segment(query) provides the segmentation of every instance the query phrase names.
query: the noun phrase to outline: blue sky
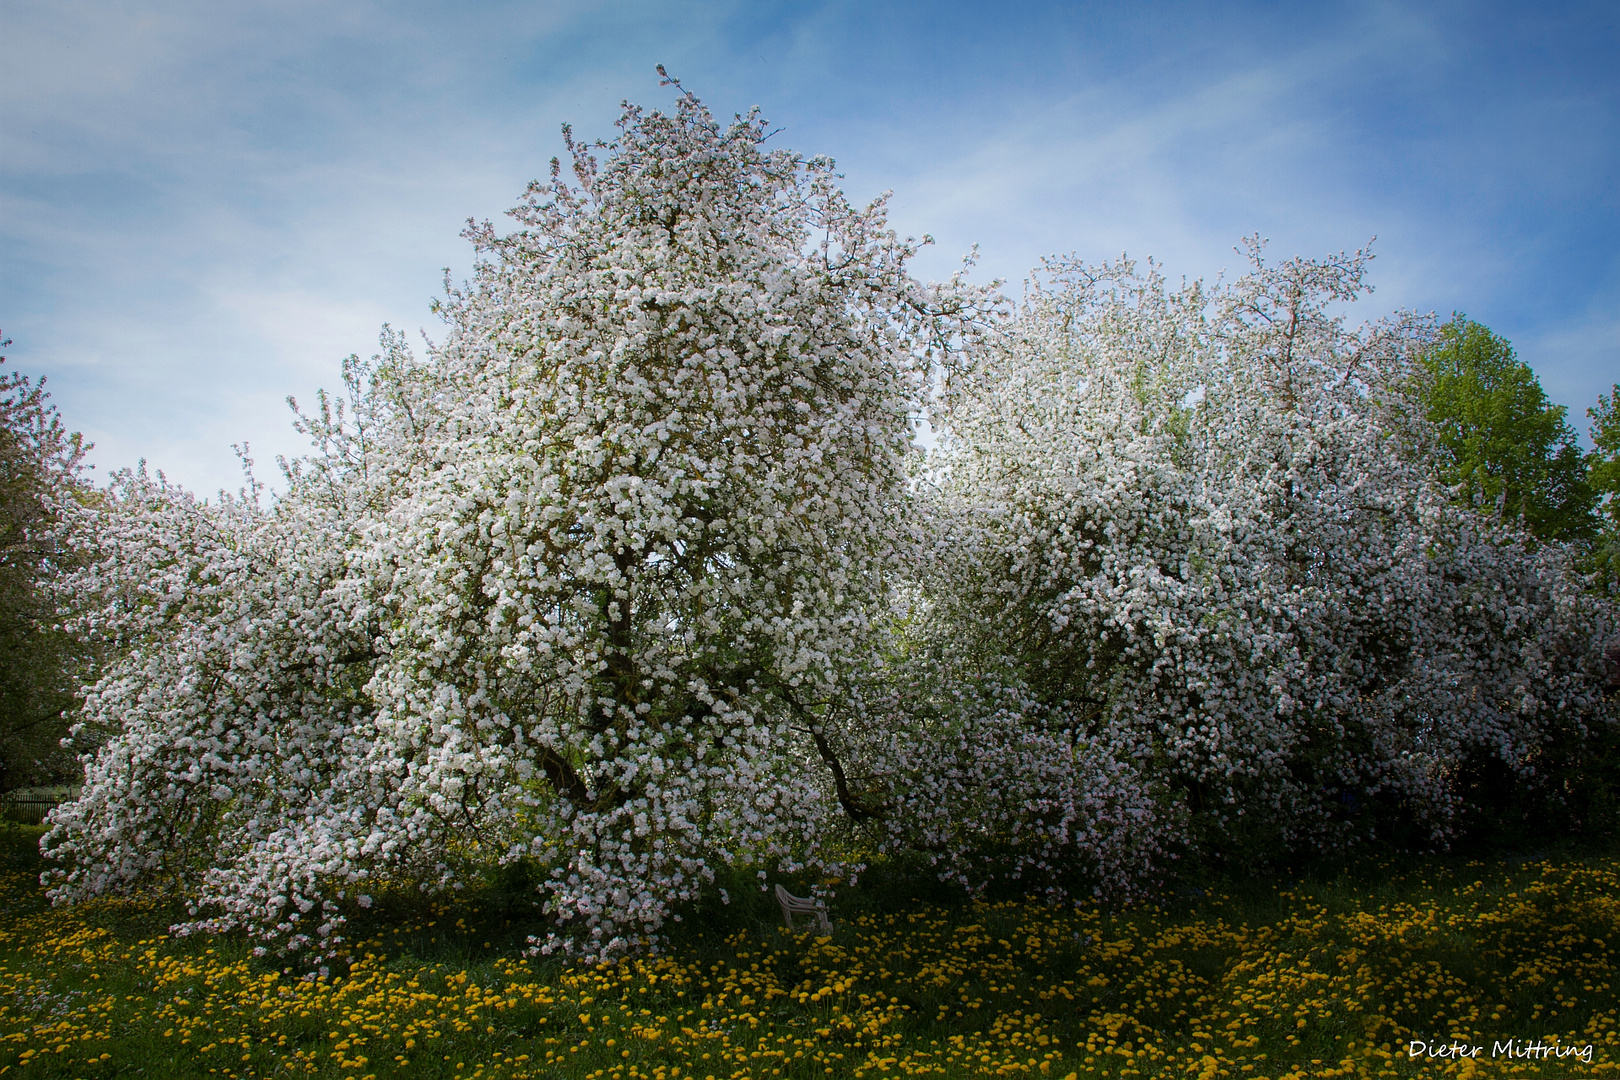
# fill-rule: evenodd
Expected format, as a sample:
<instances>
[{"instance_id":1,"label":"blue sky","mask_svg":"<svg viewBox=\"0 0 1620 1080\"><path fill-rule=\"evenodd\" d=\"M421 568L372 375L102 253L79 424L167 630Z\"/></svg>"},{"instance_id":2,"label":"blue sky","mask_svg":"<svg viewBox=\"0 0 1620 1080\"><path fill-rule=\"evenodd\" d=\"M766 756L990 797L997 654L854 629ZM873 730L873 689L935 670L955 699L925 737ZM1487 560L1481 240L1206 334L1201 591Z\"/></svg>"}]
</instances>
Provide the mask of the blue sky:
<instances>
[{"instance_id":1,"label":"blue sky","mask_svg":"<svg viewBox=\"0 0 1620 1080\"><path fill-rule=\"evenodd\" d=\"M300 451L282 399L335 384L341 356L372 351L380 324L438 333L428 307L447 267L460 278L472 261L459 232L466 218L497 218L558 151L563 120L585 136L610 135L621 99L666 105L653 68L661 61L720 114L759 105L794 149L836 157L857 199L891 188L896 227L938 239L918 271L941 277L976 243L982 276L1018 280L1045 253L1158 258L1172 276L1209 277L1240 265L1232 246L1258 231L1276 257L1351 249L1377 235L1368 317L1401 307L1468 314L1510 338L1584 432L1584 411L1620 374L1620 4L1580 4L698 3L66 2L0 0L0 326L13 341L8 366L46 377L68 422L94 440L100 473L142 459L203 493L239 484L231 443L249 440L265 475L274 454Z\"/></svg>"}]
</instances>

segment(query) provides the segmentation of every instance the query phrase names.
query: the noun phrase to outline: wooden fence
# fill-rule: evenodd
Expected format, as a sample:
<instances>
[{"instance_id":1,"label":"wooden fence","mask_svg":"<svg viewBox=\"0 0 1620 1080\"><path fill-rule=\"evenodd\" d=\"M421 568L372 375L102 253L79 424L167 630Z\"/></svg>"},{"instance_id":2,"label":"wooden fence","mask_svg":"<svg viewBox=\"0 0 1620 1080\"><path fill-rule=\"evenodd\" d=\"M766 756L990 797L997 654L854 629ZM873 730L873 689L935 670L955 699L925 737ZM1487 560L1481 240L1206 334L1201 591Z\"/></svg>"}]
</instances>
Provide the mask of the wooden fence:
<instances>
[{"instance_id":1,"label":"wooden fence","mask_svg":"<svg viewBox=\"0 0 1620 1080\"><path fill-rule=\"evenodd\" d=\"M15 823L35 825L42 823L45 816L51 809L67 801L68 797L22 796L0 796L0 820Z\"/></svg>"}]
</instances>

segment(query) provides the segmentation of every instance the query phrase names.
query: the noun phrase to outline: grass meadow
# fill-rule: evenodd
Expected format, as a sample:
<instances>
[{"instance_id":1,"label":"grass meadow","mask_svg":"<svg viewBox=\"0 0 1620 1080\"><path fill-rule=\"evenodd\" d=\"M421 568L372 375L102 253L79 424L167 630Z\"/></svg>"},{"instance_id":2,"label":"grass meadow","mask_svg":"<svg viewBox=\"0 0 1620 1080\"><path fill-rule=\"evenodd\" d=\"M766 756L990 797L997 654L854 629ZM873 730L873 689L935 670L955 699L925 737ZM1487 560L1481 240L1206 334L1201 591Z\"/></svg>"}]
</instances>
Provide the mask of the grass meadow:
<instances>
[{"instance_id":1,"label":"grass meadow","mask_svg":"<svg viewBox=\"0 0 1620 1080\"><path fill-rule=\"evenodd\" d=\"M781 929L763 895L689 916L662 950L602 968L522 955L535 917L497 891L451 903L380 903L353 932L349 953L321 971L284 967L235 937L169 937L176 910L152 900L103 901L71 909L49 909L39 886L38 828L11 826L0 832L0 1075L22 1077L579 1078L583 1080L809 1080L888 1077L1339 1077L1620 1075L1614 959L1620 944L1620 857L1572 854L1546 859L1391 858L1166 893L1159 901L1118 908L1021 900L972 901L900 875L875 875L834 902L831 938ZM1431 1056L1458 1044L1478 1056Z\"/></svg>"}]
</instances>

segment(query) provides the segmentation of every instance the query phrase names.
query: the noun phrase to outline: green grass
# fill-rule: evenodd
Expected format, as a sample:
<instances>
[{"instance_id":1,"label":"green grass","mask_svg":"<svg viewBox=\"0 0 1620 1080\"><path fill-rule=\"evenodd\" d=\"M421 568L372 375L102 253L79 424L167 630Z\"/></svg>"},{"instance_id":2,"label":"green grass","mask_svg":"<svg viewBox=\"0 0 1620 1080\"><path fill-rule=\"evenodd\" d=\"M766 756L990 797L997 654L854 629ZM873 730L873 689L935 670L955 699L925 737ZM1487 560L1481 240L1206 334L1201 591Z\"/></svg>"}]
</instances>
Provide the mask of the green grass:
<instances>
[{"instance_id":1,"label":"green grass","mask_svg":"<svg viewBox=\"0 0 1620 1080\"><path fill-rule=\"evenodd\" d=\"M513 882L449 904L389 902L356 921L349 951L323 974L253 956L239 937L173 939L165 930L179 912L149 897L49 910L36 881L38 828L0 831L0 1076L360 1077L827 1078L894 1076L1429 1076L1456 1069L1545 1077L1620 1073L1613 963L1620 938L1620 859L1570 851L1554 859L1375 858L1282 875L1168 888L1160 901L1118 910L1013 899L981 904L900 869L878 874L834 902L831 939L785 933L763 895L691 912L662 950L612 967L574 966L520 955L538 917ZM1490 1058L1493 1043L1514 1038L1593 1048L1590 1062ZM1461 1065L1406 1056L1411 1038L1482 1044L1481 1059Z\"/></svg>"}]
</instances>

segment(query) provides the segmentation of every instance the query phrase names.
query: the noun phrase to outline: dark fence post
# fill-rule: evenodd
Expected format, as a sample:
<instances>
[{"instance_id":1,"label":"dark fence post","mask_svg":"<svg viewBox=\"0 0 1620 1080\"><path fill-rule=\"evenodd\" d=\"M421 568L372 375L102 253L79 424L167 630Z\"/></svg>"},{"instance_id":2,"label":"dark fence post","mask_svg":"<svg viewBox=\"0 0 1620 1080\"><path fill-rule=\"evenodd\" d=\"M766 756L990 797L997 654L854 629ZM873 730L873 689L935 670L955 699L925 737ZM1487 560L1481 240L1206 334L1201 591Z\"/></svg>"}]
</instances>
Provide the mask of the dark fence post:
<instances>
[{"instance_id":1,"label":"dark fence post","mask_svg":"<svg viewBox=\"0 0 1620 1080\"><path fill-rule=\"evenodd\" d=\"M11 797L0 796L0 818L13 823L33 825L41 824L48 811L69 800L63 797L41 797L37 796Z\"/></svg>"}]
</instances>

